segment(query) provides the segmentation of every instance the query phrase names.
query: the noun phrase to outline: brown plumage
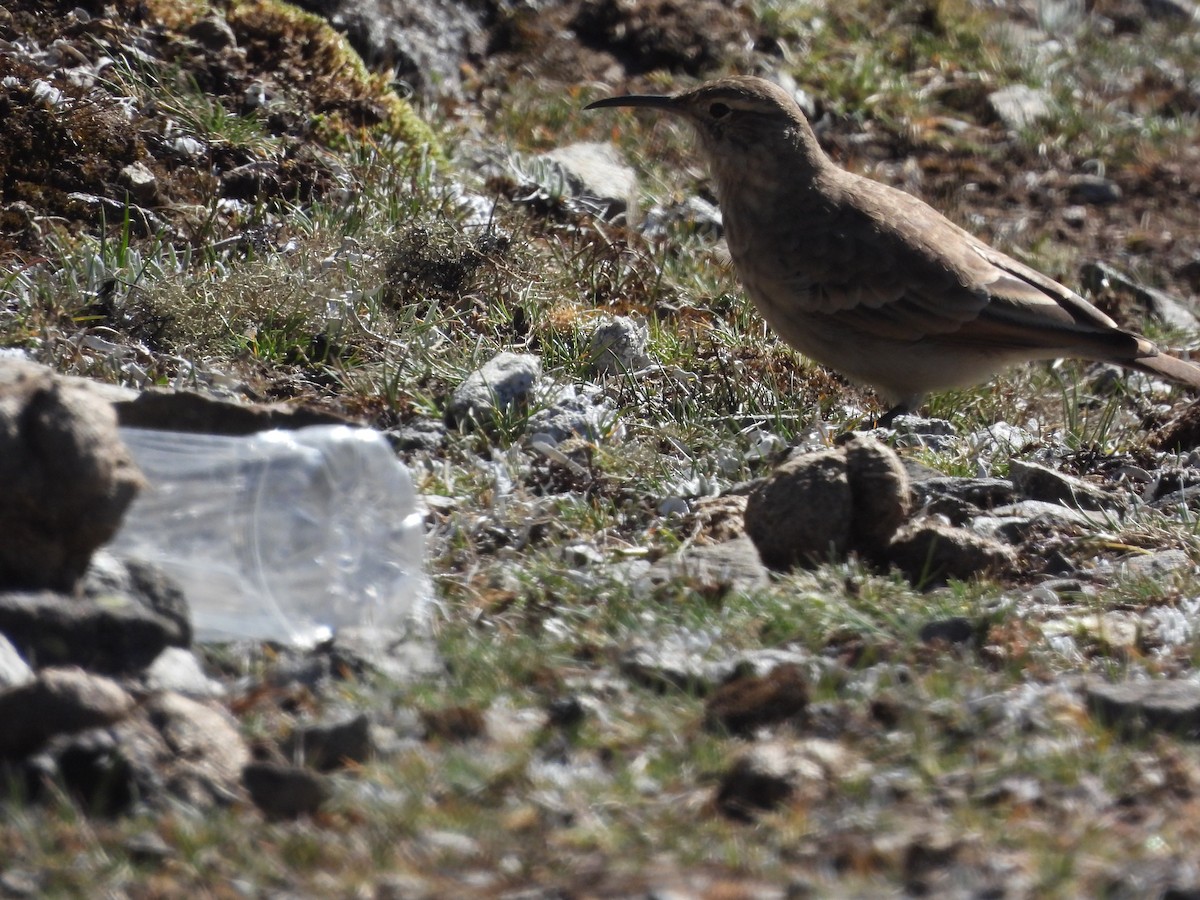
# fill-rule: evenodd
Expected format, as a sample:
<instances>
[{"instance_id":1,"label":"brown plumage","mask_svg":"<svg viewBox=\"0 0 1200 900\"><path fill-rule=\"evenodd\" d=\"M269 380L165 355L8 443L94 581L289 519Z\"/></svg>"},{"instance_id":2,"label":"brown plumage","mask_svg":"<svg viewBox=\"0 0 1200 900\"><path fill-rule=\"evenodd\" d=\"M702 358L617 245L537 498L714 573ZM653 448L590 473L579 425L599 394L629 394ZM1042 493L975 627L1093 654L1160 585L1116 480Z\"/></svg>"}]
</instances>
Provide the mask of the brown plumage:
<instances>
[{"instance_id":1,"label":"brown plumage","mask_svg":"<svg viewBox=\"0 0 1200 900\"><path fill-rule=\"evenodd\" d=\"M730 253L745 290L766 320L787 342L808 357L874 389L898 411L916 409L927 392L977 384L1012 364L1033 360L1072 357L1104 361L1162 376L1200 390L1200 366L1164 354L1146 338L1125 330L1076 293L982 242L912 195L839 168L824 153L802 111L784 89L759 78L733 76L673 96L637 95L606 98L586 107L646 107L678 114L696 127L717 186Z\"/></svg>"}]
</instances>

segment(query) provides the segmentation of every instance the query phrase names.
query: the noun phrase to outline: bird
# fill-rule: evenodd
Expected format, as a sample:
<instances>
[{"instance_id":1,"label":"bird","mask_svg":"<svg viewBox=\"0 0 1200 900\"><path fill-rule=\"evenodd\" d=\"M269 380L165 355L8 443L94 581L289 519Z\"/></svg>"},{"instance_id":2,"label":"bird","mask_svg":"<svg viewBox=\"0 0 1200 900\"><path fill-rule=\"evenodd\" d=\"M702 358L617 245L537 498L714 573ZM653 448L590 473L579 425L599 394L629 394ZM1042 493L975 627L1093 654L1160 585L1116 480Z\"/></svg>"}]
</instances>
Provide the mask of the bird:
<instances>
[{"instance_id":1,"label":"bird","mask_svg":"<svg viewBox=\"0 0 1200 900\"><path fill-rule=\"evenodd\" d=\"M732 75L671 95L628 94L600 99L584 108L630 107L657 110L678 116L694 126L716 187L729 253L742 286L766 322L800 354L873 390L890 407L880 423L919 409L928 393L973 386L1014 365L1039 360L1075 358L1107 362L1165 378L1200 391L1200 366L1165 353L1143 336L1127 330L1069 288L992 247L911 194L840 167L823 151L805 114L785 89L759 77Z\"/></svg>"}]
</instances>

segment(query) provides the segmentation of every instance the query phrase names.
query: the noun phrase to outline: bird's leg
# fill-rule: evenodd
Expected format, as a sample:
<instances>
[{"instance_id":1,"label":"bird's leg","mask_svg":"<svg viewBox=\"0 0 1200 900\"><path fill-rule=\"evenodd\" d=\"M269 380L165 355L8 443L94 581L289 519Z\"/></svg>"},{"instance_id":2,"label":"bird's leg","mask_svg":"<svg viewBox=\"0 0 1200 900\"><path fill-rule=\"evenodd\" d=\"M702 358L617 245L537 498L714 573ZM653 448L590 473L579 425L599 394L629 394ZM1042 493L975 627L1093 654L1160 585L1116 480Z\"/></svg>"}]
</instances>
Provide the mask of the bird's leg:
<instances>
[{"instance_id":1,"label":"bird's leg","mask_svg":"<svg viewBox=\"0 0 1200 900\"><path fill-rule=\"evenodd\" d=\"M897 417L911 413L910 405L902 402L893 406L876 420L874 427L879 428L890 428Z\"/></svg>"}]
</instances>

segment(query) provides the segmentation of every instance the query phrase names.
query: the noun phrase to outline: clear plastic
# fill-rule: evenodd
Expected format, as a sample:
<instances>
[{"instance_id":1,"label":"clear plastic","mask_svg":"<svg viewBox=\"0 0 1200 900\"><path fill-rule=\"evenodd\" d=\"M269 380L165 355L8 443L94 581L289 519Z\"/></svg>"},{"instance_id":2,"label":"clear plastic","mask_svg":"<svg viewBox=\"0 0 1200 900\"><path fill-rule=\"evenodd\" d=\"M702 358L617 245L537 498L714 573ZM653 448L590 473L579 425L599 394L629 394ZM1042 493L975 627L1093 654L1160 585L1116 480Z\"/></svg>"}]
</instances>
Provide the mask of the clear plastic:
<instances>
[{"instance_id":1,"label":"clear plastic","mask_svg":"<svg viewBox=\"0 0 1200 900\"><path fill-rule=\"evenodd\" d=\"M123 428L120 433L149 483L132 506L110 548L116 556L154 561L179 582L190 605L196 638L206 642L250 637L310 646L342 627L388 627L420 624L431 592L424 566L424 514L408 471L378 432L345 426L315 426L291 431L278 430L237 437Z\"/></svg>"}]
</instances>

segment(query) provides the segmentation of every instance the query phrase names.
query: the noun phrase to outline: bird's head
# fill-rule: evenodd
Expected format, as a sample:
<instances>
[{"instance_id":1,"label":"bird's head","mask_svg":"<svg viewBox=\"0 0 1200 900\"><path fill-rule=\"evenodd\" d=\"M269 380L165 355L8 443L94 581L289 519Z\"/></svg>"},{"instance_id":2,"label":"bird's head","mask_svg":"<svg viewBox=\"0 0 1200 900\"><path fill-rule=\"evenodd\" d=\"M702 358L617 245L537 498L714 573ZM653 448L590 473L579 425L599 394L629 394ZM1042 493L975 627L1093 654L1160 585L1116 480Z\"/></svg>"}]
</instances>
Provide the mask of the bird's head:
<instances>
[{"instance_id":1,"label":"bird's head","mask_svg":"<svg viewBox=\"0 0 1200 900\"><path fill-rule=\"evenodd\" d=\"M807 120L793 98L781 87L763 79L754 77L730 77L707 83L688 91L670 95L629 95L610 97L589 104L586 109L613 107L632 107L662 110L683 117L696 128L708 153L717 167L748 163L761 152L774 153L783 142L813 154L813 162L817 165L822 156Z\"/></svg>"}]
</instances>

